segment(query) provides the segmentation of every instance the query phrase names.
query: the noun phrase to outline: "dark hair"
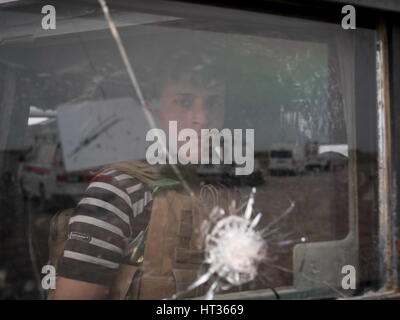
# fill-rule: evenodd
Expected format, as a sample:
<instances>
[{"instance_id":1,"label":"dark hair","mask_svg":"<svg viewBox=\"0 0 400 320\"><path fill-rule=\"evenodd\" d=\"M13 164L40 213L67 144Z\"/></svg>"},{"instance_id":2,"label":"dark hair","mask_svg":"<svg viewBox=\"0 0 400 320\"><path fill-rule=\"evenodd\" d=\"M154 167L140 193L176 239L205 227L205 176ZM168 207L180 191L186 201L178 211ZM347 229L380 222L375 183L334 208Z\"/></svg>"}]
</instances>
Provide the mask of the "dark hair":
<instances>
[{"instance_id":1,"label":"dark hair","mask_svg":"<svg viewBox=\"0 0 400 320\"><path fill-rule=\"evenodd\" d=\"M220 85L224 83L224 76L223 65L217 55L204 52L195 52L191 50L182 50L168 55L163 55L155 65L148 68L145 76L143 90L146 100L158 99L161 95L163 89L167 83L175 83L179 81L184 77L192 84L197 87L204 88L211 88Z\"/></svg>"}]
</instances>

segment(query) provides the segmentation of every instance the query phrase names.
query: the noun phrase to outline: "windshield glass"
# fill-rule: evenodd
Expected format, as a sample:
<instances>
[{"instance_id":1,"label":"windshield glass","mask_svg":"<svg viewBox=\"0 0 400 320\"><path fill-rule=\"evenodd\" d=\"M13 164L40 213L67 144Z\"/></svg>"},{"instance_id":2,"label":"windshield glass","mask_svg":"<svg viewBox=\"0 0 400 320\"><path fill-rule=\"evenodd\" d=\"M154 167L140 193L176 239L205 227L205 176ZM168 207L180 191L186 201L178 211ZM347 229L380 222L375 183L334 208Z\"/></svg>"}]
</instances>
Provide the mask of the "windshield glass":
<instances>
[{"instance_id":1,"label":"windshield glass","mask_svg":"<svg viewBox=\"0 0 400 320\"><path fill-rule=\"evenodd\" d=\"M338 297L355 295L370 289L378 282L374 257L377 241L375 210L377 204L375 31L359 27L356 33L344 32L339 24L237 9L170 1L142 2L57 2L42 13L42 4L17 2L0 8L0 20L4 24L0 37L0 96L2 117L0 127L2 228L0 268L0 295L9 298L44 299L55 294L65 297L72 280L98 285L110 294L117 286L120 273L127 268L140 279L141 296L129 291L131 299L151 299L260 296L276 299L275 291L287 297ZM350 265L357 270L357 288L344 289L342 267ZM55 273L61 281L56 290Z\"/></svg>"}]
</instances>

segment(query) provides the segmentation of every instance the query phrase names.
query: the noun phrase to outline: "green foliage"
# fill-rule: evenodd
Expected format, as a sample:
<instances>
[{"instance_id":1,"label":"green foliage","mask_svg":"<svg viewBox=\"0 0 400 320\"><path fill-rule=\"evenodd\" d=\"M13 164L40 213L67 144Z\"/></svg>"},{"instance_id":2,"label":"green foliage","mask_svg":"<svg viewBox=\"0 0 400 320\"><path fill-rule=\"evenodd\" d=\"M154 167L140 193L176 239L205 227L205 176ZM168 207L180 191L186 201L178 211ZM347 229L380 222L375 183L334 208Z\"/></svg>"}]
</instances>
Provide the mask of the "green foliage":
<instances>
[{"instance_id":1,"label":"green foliage","mask_svg":"<svg viewBox=\"0 0 400 320\"><path fill-rule=\"evenodd\" d=\"M164 178L156 181L150 184L149 185L149 186L152 190L153 193L155 193L159 191L160 189L167 188L172 186L176 186L180 184L180 182L176 180L168 178Z\"/></svg>"}]
</instances>

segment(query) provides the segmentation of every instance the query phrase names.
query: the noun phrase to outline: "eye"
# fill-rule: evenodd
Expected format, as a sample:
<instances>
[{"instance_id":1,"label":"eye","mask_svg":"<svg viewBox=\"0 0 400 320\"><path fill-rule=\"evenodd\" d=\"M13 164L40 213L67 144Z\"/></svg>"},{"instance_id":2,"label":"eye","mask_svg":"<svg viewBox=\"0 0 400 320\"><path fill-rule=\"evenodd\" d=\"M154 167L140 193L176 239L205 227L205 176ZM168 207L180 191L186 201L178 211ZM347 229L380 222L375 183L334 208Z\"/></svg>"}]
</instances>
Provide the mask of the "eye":
<instances>
[{"instance_id":1,"label":"eye","mask_svg":"<svg viewBox=\"0 0 400 320\"><path fill-rule=\"evenodd\" d=\"M193 103L193 98L189 97L180 97L175 100L175 103L181 107L185 108L189 108L192 107Z\"/></svg>"}]
</instances>

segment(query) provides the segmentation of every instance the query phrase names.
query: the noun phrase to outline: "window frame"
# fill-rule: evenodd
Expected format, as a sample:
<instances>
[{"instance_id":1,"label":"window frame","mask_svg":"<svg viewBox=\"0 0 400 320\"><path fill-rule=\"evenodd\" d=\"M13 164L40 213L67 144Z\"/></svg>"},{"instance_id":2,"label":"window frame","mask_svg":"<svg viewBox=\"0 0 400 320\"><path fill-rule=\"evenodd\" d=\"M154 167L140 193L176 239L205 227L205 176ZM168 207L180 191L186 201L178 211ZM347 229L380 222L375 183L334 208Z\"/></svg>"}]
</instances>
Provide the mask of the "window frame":
<instances>
[{"instance_id":1,"label":"window frame","mask_svg":"<svg viewBox=\"0 0 400 320\"><path fill-rule=\"evenodd\" d=\"M381 238L379 250L383 255L379 268L379 277L384 284L379 291L366 295L353 297L348 299L400 299L399 287L400 261L400 233L398 225L400 221L400 205L398 191L400 187L399 153L400 131L400 27L394 20L400 16L400 3L393 0L387 0L384 4L368 0L334 0L318 0L314 1L300 0L290 0L286 1L274 0L255 0L232 4L228 1L185 1L175 0L174 3L181 3L184 11L185 3L194 3L233 8L279 15L290 17L301 17L307 19L340 23L340 8L345 4L352 4L356 6L357 12L357 24L360 20L360 26L374 27L379 45L376 51L378 60L377 67L377 79L378 84L377 93L377 106L381 114L376 124L379 130L380 138L378 144L379 150L378 157L381 165L379 171L379 227ZM255 291L243 292L236 294L225 294L217 298L226 299L276 299L270 289ZM302 298L302 294L288 288L281 288L280 293L281 298L296 299ZM316 299L331 298L329 294L318 292L318 296L312 297ZM70 3L89 3L93 1L78 1L74 0ZM121 5L126 6L122 1L115 1L115 6ZM160 11L171 10L166 7L161 7ZM139 4L144 6L148 4Z\"/></svg>"}]
</instances>

